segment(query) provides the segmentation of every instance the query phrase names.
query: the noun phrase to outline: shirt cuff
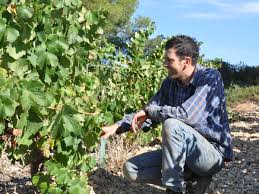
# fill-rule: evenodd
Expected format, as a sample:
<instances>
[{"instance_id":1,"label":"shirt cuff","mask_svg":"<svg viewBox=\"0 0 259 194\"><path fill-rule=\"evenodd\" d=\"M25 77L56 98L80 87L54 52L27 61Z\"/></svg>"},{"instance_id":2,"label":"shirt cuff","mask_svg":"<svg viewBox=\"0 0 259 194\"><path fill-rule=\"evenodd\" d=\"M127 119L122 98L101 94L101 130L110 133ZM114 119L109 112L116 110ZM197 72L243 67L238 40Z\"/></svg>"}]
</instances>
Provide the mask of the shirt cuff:
<instances>
[{"instance_id":1,"label":"shirt cuff","mask_svg":"<svg viewBox=\"0 0 259 194\"><path fill-rule=\"evenodd\" d=\"M162 107L157 105L149 105L145 107L144 110L146 113L148 118L152 120L159 121L159 115L158 115L160 110L161 110Z\"/></svg>"},{"instance_id":2,"label":"shirt cuff","mask_svg":"<svg viewBox=\"0 0 259 194\"><path fill-rule=\"evenodd\" d=\"M122 120L121 120L114 123L118 124L119 127L118 128L116 131L116 133L117 135L130 131L130 129L131 125L127 123Z\"/></svg>"},{"instance_id":3,"label":"shirt cuff","mask_svg":"<svg viewBox=\"0 0 259 194\"><path fill-rule=\"evenodd\" d=\"M118 127L122 127L121 126L123 122L124 121L120 120L114 123L118 125Z\"/></svg>"}]
</instances>

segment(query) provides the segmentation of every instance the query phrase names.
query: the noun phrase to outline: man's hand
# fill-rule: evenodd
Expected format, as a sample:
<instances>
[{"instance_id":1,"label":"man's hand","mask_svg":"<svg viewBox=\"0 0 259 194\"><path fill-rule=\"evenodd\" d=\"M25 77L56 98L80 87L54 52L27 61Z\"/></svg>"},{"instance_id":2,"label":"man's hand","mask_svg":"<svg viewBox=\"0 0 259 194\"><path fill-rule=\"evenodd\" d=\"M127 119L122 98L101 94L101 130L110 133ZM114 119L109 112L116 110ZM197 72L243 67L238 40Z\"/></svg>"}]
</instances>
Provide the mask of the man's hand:
<instances>
[{"instance_id":1,"label":"man's hand","mask_svg":"<svg viewBox=\"0 0 259 194\"><path fill-rule=\"evenodd\" d=\"M114 134L115 134L115 133L119 126L116 124L112 124L114 125L106 126L102 127L101 137L102 137L106 139L110 136Z\"/></svg>"},{"instance_id":2,"label":"man's hand","mask_svg":"<svg viewBox=\"0 0 259 194\"><path fill-rule=\"evenodd\" d=\"M141 128L142 124L144 123L147 118L147 116L145 112L143 111L145 110L140 110L142 111L137 112L134 116L132 121L131 128L135 134L137 132L136 125L138 129Z\"/></svg>"}]
</instances>

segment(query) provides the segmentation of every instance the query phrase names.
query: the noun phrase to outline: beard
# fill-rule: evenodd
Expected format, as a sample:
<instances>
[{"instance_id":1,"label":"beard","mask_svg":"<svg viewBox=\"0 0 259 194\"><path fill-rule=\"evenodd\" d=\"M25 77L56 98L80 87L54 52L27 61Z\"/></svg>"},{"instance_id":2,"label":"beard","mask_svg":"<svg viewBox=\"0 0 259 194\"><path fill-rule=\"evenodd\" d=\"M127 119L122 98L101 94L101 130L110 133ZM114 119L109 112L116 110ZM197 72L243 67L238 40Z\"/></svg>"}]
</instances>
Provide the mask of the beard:
<instances>
[{"instance_id":1,"label":"beard","mask_svg":"<svg viewBox=\"0 0 259 194\"><path fill-rule=\"evenodd\" d=\"M180 74L178 73L177 72L172 70L168 70L168 76L172 79L177 79L181 76L178 75Z\"/></svg>"}]
</instances>

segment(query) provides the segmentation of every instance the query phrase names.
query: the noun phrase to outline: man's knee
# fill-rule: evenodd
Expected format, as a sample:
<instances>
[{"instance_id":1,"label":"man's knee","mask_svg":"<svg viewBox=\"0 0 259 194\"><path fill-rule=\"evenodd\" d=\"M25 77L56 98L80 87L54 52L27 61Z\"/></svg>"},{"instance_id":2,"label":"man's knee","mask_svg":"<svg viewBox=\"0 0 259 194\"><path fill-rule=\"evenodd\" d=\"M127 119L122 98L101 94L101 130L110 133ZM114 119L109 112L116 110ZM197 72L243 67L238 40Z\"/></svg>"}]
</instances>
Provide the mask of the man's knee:
<instances>
[{"instance_id":1,"label":"man's knee","mask_svg":"<svg viewBox=\"0 0 259 194\"><path fill-rule=\"evenodd\" d=\"M162 134L165 136L169 136L167 135L171 136L173 134L180 134L182 133L181 126L183 124L180 120L172 118L170 118L166 119L163 123L162 128Z\"/></svg>"},{"instance_id":2,"label":"man's knee","mask_svg":"<svg viewBox=\"0 0 259 194\"><path fill-rule=\"evenodd\" d=\"M123 173L125 177L128 181L132 182L136 181L137 177L136 169L134 169L134 165L131 162L127 161L123 164L122 169Z\"/></svg>"}]
</instances>

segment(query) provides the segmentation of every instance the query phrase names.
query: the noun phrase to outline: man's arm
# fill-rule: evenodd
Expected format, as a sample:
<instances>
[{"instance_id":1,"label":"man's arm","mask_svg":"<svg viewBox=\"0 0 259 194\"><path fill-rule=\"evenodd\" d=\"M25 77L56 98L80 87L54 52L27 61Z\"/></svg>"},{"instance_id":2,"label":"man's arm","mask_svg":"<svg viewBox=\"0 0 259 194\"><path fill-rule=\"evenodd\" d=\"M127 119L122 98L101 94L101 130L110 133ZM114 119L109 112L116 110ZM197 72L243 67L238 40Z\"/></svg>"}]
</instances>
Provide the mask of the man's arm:
<instances>
[{"instance_id":1,"label":"man's arm","mask_svg":"<svg viewBox=\"0 0 259 194\"><path fill-rule=\"evenodd\" d=\"M166 105L164 106L154 105L150 105L145 108L147 113L148 118L153 120L162 122L168 118L175 118L180 120L190 125L194 125L206 118L209 112L210 111L206 109L210 106L217 106L220 100L216 95L215 92L221 85L222 80L220 74L215 70L209 69L204 72L204 76L200 79L199 85L196 89L195 93L187 100L183 104L179 106L174 107Z\"/></svg>"},{"instance_id":2,"label":"man's arm","mask_svg":"<svg viewBox=\"0 0 259 194\"><path fill-rule=\"evenodd\" d=\"M123 118L122 120L116 122L117 125L119 126L116 132L116 134L120 134L125 132L130 131L131 127L131 125L133 118L136 113L129 113L131 114L126 114ZM146 132L149 131L150 127L155 125L156 123L151 120L152 119L148 119L142 124L141 129Z\"/></svg>"},{"instance_id":3,"label":"man's arm","mask_svg":"<svg viewBox=\"0 0 259 194\"><path fill-rule=\"evenodd\" d=\"M116 123L119 127L117 131L116 130L116 134L120 134L126 132L130 130L132 121L134 116L137 113L129 113L131 114L126 114L122 119L122 120L116 122ZM144 107L152 105L157 105L157 106L161 105L163 87L164 87L166 80L167 79L165 79L162 84L160 88L156 93L147 103ZM159 123L158 121L154 121L151 119L147 119L143 124L141 127L142 130L146 132L150 130L150 127L154 127L155 126Z\"/></svg>"}]
</instances>

